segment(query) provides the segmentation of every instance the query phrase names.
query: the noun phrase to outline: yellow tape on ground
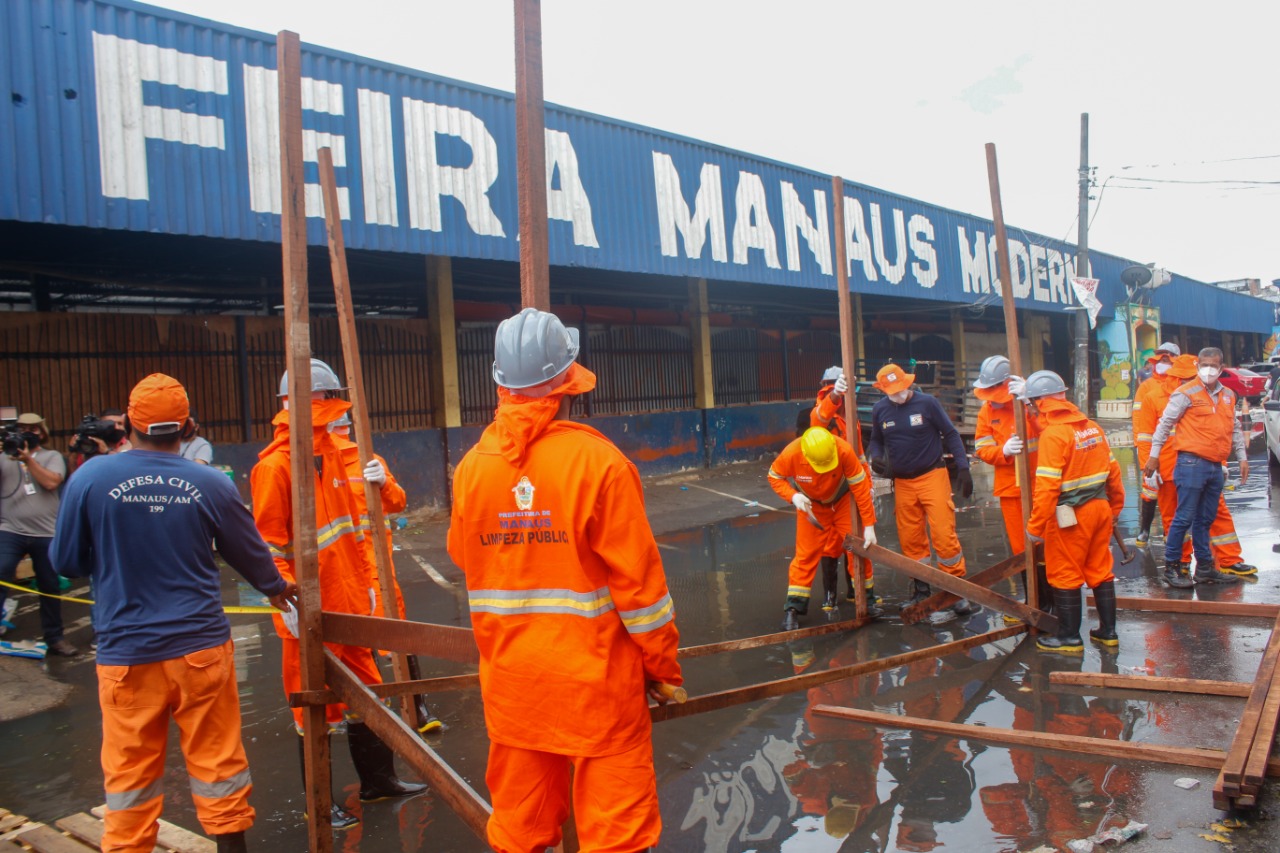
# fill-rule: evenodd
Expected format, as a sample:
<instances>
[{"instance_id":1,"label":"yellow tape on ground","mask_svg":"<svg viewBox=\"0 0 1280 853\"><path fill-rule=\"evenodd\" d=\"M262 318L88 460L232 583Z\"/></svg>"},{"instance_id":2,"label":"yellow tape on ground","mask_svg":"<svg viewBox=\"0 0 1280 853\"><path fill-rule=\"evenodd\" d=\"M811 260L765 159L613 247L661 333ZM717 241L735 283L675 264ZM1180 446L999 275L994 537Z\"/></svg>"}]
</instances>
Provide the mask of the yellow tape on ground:
<instances>
[{"instance_id":1,"label":"yellow tape on ground","mask_svg":"<svg viewBox=\"0 0 1280 853\"><path fill-rule=\"evenodd\" d=\"M78 597L50 594L26 586L4 581L0 581L1 586L36 595L75 603L92 605L96 602L92 600ZM273 606L223 606L224 612L231 614L268 614L278 612Z\"/></svg>"}]
</instances>

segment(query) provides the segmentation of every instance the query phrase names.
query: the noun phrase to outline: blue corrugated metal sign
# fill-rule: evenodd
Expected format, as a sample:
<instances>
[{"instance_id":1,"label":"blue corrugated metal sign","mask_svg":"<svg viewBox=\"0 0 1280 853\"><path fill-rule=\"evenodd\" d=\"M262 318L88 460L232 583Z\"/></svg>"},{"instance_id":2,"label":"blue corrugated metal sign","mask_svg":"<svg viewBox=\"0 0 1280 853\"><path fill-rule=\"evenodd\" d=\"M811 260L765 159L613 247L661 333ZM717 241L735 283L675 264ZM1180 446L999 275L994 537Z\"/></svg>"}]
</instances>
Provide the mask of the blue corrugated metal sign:
<instances>
[{"instance_id":1,"label":"blue corrugated metal sign","mask_svg":"<svg viewBox=\"0 0 1280 853\"><path fill-rule=\"evenodd\" d=\"M12 93L0 111L0 219L253 240L279 240L280 202L274 38L121 0L9 0L1 5L0 90ZM994 299L994 243L990 221L846 182L845 235L833 235L829 176L597 116L549 106L546 131L550 256L552 264L834 290L834 239L845 239L855 291L958 302ZM333 149L348 247L518 261L514 105L509 95L323 49L305 48L302 55L307 208L312 242L325 242L315 152L325 145ZM1014 289L1021 306L1058 312L1073 306L1074 249L1068 244L1011 228ZM1270 331L1271 316L1257 317L1259 302L1180 279L1157 295L1169 322L1203 325L1209 315L1238 330ZM1092 253L1104 305L1123 299L1118 276L1126 260Z\"/></svg>"}]
</instances>

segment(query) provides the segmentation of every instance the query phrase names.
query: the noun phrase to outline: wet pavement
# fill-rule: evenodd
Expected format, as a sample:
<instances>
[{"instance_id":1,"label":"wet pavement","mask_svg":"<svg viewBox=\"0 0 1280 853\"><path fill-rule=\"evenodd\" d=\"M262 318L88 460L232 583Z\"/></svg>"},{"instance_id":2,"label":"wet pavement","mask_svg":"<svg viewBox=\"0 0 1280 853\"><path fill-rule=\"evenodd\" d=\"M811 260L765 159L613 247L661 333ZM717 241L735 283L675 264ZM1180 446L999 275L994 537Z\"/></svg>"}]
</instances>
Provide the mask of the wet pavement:
<instances>
[{"instance_id":1,"label":"wet pavement","mask_svg":"<svg viewBox=\"0 0 1280 853\"><path fill-rule=\"evenodd\" d=\"M1271 620L1121 612L1119 653L1089 647L1078 659L1036 652L1030 639L1013 638L957 655L654 726L654 748L665 827L659 850L672 851L999 851L1066 850L1067 842L1131 820L1149 824L1148 833L1120 849L1196 851L1274 851L1280 844L1274 789L1264 792L1261 809L1240 828L1214 827L1225 815L1211 806L1214 771L1149 763L1122 762L874 727L816 715L813 706L829 704L974 724L1174 745L1227 748L1244 700L1206 696L1086 690L1048 684L1052 670L1077 670L1252 681ZM796 520L765 485L763 462L648 481L647 498L677 608L683 646L778 631ZM44 663L46 673L73 688L66 703L1 724L0 806L48 822L102 803L99 722L92 657ZM307 847L296 747L279 680L279 643L262 617L233 616L237 666L258 819L250 844L292 851ZM688 660L684 672L692 695L883 657L1002 627L1001 615L985 610L940 626L904 626L894 616L852 633ZM337 838L339 850L474 851L488 849L432 794L400 803L358 804L356 779L341 736L334 736L335 792L364 823ZM1247 560L1260 566L1257 580L1178 595L1248 602L1280 602L1280 559L1270 551L1280 532L1263 445L1250 447L1254 473L1247 487L1227 492ZM395 558L411 614L423 621L467 625L462 577L443 552L444 519L434 519L406 530ZM487 746L477 690L437 695L431 703L449 728L430 742L481 793ZM987 497L958 507L959 530L971 573L1008 556L998 504ZM174 735L166 775L166 820L199 830ZM1117 571L1119 596L1172 596L1156 579L1156 563L1146 554ZM40 682L42 663L9 659L0 674L3 690ZM1137 518L1132 450L1115 451L1127 473L1128 503L1120 525L1131 541ZM882 569L875 586L892 613L907 595L908 579ZM891 494L877 498L880 544L895 549ZM88 644L86 607L66 605L72 641ZM227 577L226 603L259 603L256 593ZM26 636L37 619L29 597L23 597L18 636ZM975 463L976 495L990 494L989 468ZM423 659L424 675L455 674L457 666ZM1189 792L1172 784L1185 776L1200 782ZM827 618L814 603L804 625Z\"/></svg>"}]
</instances>

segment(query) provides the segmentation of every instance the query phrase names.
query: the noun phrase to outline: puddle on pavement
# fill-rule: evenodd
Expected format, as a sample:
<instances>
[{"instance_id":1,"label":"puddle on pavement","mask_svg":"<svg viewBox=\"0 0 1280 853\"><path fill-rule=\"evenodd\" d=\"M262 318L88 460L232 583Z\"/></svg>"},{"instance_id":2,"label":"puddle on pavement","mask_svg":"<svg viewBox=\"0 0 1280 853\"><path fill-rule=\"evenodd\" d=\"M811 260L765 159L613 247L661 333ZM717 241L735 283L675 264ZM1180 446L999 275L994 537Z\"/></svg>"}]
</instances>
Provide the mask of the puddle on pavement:
<instances>
[{"instance_id":1,"label":"puddle on pavement","mask_svg":"<svg viewBox=\"0 0 1280 853\"><path fill-rule=\"evenodd\" d=\"M1211 807L1211 771L1015 748L870 726L816 715L813 706L829 704L958 722L1184 746L1226 747L1235 729L1243 700L1200 696L1087 691L1048 684L1054 669L1251 681L1270 628L1268 620L1120 613L1118 655L1088 648L1081 659L1042 654L1019 638L894 670L654 726L654 745L664 823L661 851L1020 851L1066 849L1066 842L1130 820L1151 824L1146 836L1124 846L1124 850L1218 850L1222 844L1201 838L1222 815ZM662 536L663 555L685 646L769 633L779 628L794 533L792 516L767 513ZM93 665L85 659L48 664L56 676L76 685L70 703L46 712L0 725L5 736L0 806L48 822L102 802L98 722ZM279 682L279 647L267 622L237 616L233 621L246 741L255 784L252 800L259 814L250 842L300 850L307 846L296 747ZM690 660L684 666L688 688L696 694L856 663L1003 627L999 614L985 610L941 626L904 626L893 616L857 632ZM333 739L335 792L365 822L337 839L339 850L472 851L485 849L436 796L361 807L344 736ZM1227 493L1247 559L1260 565L1258 580L1194 594L1230 601L1276 601L1280 578L1269 547L1279 540L1261 445L1253 443L1255 475L1250 488ZM434 696L432 705L450 728L431 743L481 793L487 748L477 690ZM972 573L1008 555L998 504L989 498L958 508L959 532ZM410 610L430 621L465 624L465 600L425 581L405 584ZM167 820L198 829L174 733L165 778ZM1117 570L1119 595L1166 595L1150 556L1140 551L1138 560ZM1231 833L1235 851L1274 850L1276 834L1262 821ZM1130 479L1121 528L1131 541L1138 517L1131 451L1116 451ZM886 571L877 576L876 590L891 606L907 597L907 580ZM890 498L880 498L880 544L895 549ZM975 464L978 494L990 494L989 470ZM1183 776L1199 780L1199 788L1186 792L1172 783ZM423 660L427 675L459 671ZM826 619L815 603L804 625Z\"/></svg>"}]
</instances>

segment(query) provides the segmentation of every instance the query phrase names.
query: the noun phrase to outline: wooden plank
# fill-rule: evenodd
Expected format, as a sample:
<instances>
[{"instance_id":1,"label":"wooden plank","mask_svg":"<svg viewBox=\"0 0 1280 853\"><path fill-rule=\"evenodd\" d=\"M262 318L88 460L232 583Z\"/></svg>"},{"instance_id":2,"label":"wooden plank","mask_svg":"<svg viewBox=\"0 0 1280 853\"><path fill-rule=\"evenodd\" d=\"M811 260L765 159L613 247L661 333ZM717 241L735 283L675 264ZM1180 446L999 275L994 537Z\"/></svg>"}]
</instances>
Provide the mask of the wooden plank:
<instances>
[{"instance_id":1,"label":"wooden plank","mask_svg":"<svg viewBox=\"0 0 1280 853\"><path fill-rule=\"evenodd\" d=\"M1117 610L1123 610L1229 616L1274 619L1280 615L1280 605L1272 604L1214 601L1198 599L1174 599L1139 597L1117 597ZM1094 608L1095 602L1092 593L1086 595L1086 605Z\"/></svg>"},{"instance_id":2,"label":"wooden plank","mask_svg":"<svg viewBox=\"0 0 1280 853\"><path fill-rule=\"evenodd\" d=\"M939 657L960 652L1022 634L1027 630L1027 625L1016 625L943 644L924 647L889 657L857 663L852 665L799 675L693 697L685 703L650 707L650 718L656 722L688 716L770 698L813 687L862 675L881 672L903 666L918 660Z\"/></svg>"},{"instance_id":3,"label":"wooden plank","mask_svg":"<svg viewBox=\"0 0 1280 853\"><path fill-rule=\"evenodd\" d=\"M1240 722L1228 750L1213 790L1215 804L1228 800L1239 794L1239 787L1244 775L1245 765L1251 751L1274 675L1277 659L1280 655L1280 618L1273 629L1258 669L1258 673L1240 717Z\"/></svg>"},{"instance_id":4,"label":"wooden plank","mask_svg":"<svg viewBox=\"0 0 1280 853\"><path fill-rule=\"evenodd\" d=\"M683 659L696 658L727 651L736 651L750 649L835 633L851 631L868 624L871 620L863 618L811 626L788 632L781 632L682 648L678 652L678 658Z\"/></svg>"},{"instance_id":5,"label":"wooden plank","mask_svg":"<svg viewBox=\"0 0 1280 853\"><path fill-rule=\"evenodd\" d=\"M1090 672L1055 671L1050 674L1050 683L1060 685L1075 685L1088 687L1145 691L1170 692L1237 697L1247 697L1253 685L1239 682L1152 676L1137 676Z\"/></svg>"},{"instance_id":6,"label":"wooden plank","mask_svg":"<svg viewBox=\"0 0 1280 853\"><path fill-rule=\"evenodd\" d=\"M1121 741L1095 737L1021 730L947 722L829 705L817 705L812 710L820 715L862 722L881 727L916 730L958 738L1073 753L1083 753L1095 757L1178 765L1213 769L1221 766L1224 756L1221 750L1192 747L1180 747L1140 742Z\"/></svg>"},{"instance_id":7,"label":"wooden plank","mask_svg":"<svg viewBox=\"0 0 1280 853\"><path fill-rule=\"evenodd\" d=\"M948 607L958 601L960 597L944 591L939 591L917 603L902 609L901 614L902 621L906 624L914 624L924 618L930 613ZM989 589L1000 581L1012 576L1023 570L1024 560L1022 555L1016 555L1002 561L967 578L970 582ZM1043 547L1037 543L1036 548Z\"/></svg>"},{"instance_id":8,"label":"wooden plank","mask_svg":"<svg viewBox=\"0 0 1280 853\"><path fill-rule=\"evenodd\" d=\"M423 655L461 663L478 663L479 655L473 632L466 628L370 616L329 612L325 611L322 623L325 641L338 644L378 648L418 655Z\"/></svg>"},{"instance_id":9,"label":"wooden plank","mask_svg":"<svg viewBox=\"0 0 1280 853\"><path fill-rule=\"evenodd\" d=\"M870 558L877 564L884 565L958 596L969 599L999 612L1011 614L1040 630L1049 633L1056 633L1058 625L1057 618L1003 595L994 592L963 578L957 577L877 545L864 549L862 542L850 536L845 539L845 549Z\"/></svg>"},{"instance_id":10,"label":"wooden plank","mask_svg":"<svg viewBox=\"0 0 1280 853\"><path fill-rule=\"evenodd\" d=\"M1280 660L1278 660L1272 674L1257 730L1245 765L1242 787L1246 793L1256 794L1266 775L1266 764L1274 747L1278 723L1280 723ZM1275 630L1280 633L1280 622Z\"/></svg>"},{"instance_id":11,"label":"wooden plank","mask_svg":"<svg viewBox=\"0 0 1280 853\"><path fill-rule=\"evenodd\" d=\"M26 817L19 815L8 814L0 819L0 833L6 832L20 826L28 821Z\"/></svg>"},{"instance_id":12,"label":"wooden plank","mask_svg":"<svg viewBox=\"0 0 1280 853\"><path fill-rule=\"evenodd\" d=\"M157 849L173 850L177 853L216 853L217 844L213 840L160 818L157 842ZM99 805L90 810L91 814L99 818L104 818L106 811L105 805Z\"/></svg>"},{"instance_id":13,"label":"wooden plank","mask_svg":"<svg viewBox=\"0 0 1280 853\"><path fill-rule=\"evenodd\" d=\"M545 311L550 311L547 202L540 0L515 0L515 16L517 195L520 244L520 274L522 307L533 307Z\"/></svg>"},{"instance_id":14,"label":"wooden plank","mask_svg":"<svg viewBox=\"0 0 1280 853\"><path fill-rule=\"evenodd\" d=\"M88 853L94 849L89 847L77 840L61 833L45 824L35 824L33 827L14 836L12 840L32 848L37 853Z\"/></svg>"},{"instance_id":15,"label":"wooden plank","mask_svg":"<svg viewBox=\"0 0 1280 853\"><path fill-rule=\"evenodd\" d=\"M100 848L105 829L103 821L85 813L77 813L77 814L62 818L55 822L56 827L94 848Z\"/></svg>"}]
</instances>

